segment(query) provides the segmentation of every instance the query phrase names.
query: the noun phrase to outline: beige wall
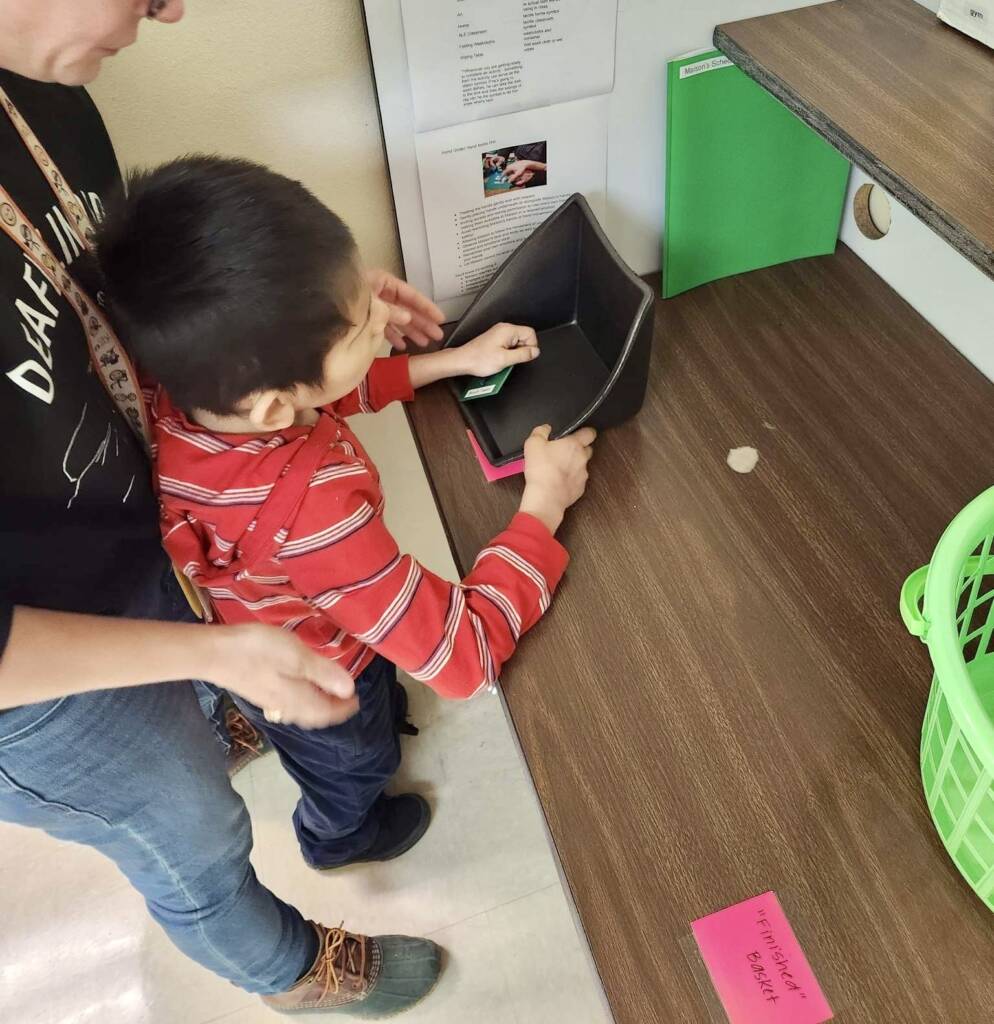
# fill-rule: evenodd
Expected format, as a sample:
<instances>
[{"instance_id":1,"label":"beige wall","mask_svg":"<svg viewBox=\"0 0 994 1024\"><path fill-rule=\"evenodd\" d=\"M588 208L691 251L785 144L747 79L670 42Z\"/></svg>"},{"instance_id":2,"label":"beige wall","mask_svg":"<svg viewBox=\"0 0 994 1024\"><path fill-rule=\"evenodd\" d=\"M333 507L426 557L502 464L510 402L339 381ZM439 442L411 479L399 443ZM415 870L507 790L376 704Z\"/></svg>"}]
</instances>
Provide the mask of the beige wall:
<instances>
[{"instance_id":1,"label":"beige wall","mask_svg":"<svg viewBox=\"0 0 994 1024\"><path fill-rule=\"evenodd\" d=\"M123 166L154 163L195 150L253 158L303 182L350 224L368 263L399 270L399 252L360 9L360 0L187 0L187 15L177 26L143 24L139 44L104 63L103 73L90 89L104 116Z\"/></svg>"}]
</instances>

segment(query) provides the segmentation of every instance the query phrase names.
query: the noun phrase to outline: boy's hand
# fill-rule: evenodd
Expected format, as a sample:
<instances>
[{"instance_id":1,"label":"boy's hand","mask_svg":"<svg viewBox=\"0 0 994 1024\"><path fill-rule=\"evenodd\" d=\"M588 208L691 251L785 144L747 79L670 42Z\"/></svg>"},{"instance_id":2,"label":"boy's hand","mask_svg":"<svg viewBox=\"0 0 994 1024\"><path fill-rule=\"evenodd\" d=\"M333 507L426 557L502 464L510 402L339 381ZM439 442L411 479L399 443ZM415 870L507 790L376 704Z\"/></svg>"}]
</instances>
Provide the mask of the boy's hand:
<instances>
[{"instance_id":1,"label":"boy's hand","mask_svg":"<svg viewBox=\"0 0 994 1024\"><path fill-rule=\"evenodd\" d=\"M593 454L593 443L597 435L593 428L585 427L559 440L550 441L552 426L546 425L535 428L524 447L526 485L519 511L533 515L546 525L553 534L560 526L566 509L576 502L584 494L588 478L588 464Z\"/></svg>"},{"instance_id":2,"label":"boy's hand","mask_svg":"<svg viewBox=\"0 0 994 1024\"><path fill-rule=\"evenodd\" d=\"M488 377L510 366L531 361L539 356L539 347L535 331L529 327L504 323L499 323L481 335L454 351L460 353L461 373L469 376Z\"/></svg>"},{"instance_id":3,"label":"boy's hand","mask_svg":"<svg viewBox=\"0 0 994 1024\"><path fill-rule=\"evenodd\" d=\"M386 330L386 336L395 350L404 351L410 341L423 348L433 341L440 341L443 336L441 325L445 317L439 307L416 289L387 271L376 269L367 272L367 281L373 294L391 307L390 322Z\"/></svg>"},{"instance_id":4,"label":"boy's hand","mask_svg":"<svg viewBox=\"0 0 994 1024\"><path fill-rule=\"evenodd\" d=\"M488 377L510 366L531 361L539 356L538 340L535 331L529 327L504 323L499 323L463 346L417 355L410 357L409 368L412 387L417 389L443 379L461 376Z\"/></svg>"}]
</instances>

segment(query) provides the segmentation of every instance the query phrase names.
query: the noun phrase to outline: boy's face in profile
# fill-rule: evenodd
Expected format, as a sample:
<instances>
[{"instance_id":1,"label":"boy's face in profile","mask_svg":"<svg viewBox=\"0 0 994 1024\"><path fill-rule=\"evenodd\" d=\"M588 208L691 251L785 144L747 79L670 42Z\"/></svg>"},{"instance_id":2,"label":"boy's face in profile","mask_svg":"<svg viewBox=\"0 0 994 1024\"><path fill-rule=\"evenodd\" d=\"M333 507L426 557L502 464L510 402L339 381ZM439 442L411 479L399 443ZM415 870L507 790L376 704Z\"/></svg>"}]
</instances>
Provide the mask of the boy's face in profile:
<instances>
[{"instance_id":1,"label":"boy's face in profile","mask_svg":"<svg viewBox=\"0 0 994 1024\"><path fill-rule=\"evenodd\" d=\"M289 390L267 390L248 395L232 416L211 420L210 414L202 413L194 417L197 422L222 431L239 433L245 431L267 432L284 429L294 424L309 425L316 421L316 410L347 395L360 385L383 346L391 310L389 305L373 293L361 268L357 264L355 272L356 287L349 289L353 296L344 302L344 312L351 324L346 333L331 341L323 362L323 378L318 385L298 384Z\"/></svg>"},{"instance_id":2,"label":"boy's face in profile","mask_svg":"<svg viewBox=\"0 0 994 1024\"><path fill-rule=\"evenodd\" d=\"M295 393L300 407L313 409L332 403L353 391L362 381L384 345L390 310L387 304L374 295L360 272L361 287L349 306L349 318L354 325L343 337L333 343L324 360L324 378L322 384L316 387L298 386Z\"/></svg>"}]
</instances>

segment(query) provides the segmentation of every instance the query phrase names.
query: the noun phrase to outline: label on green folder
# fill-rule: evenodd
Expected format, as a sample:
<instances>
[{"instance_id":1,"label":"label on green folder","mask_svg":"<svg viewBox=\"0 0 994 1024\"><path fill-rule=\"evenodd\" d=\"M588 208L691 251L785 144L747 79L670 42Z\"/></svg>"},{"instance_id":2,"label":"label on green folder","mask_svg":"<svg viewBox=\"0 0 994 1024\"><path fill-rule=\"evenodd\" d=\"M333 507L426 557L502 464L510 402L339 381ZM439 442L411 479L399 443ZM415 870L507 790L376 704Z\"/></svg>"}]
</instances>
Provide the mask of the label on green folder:
<instances>
[{"instance_id":1,"label":"label on green folder","mask_svg":"<svg viewBox=\"0 0 994 1024\"><path fill-rule=\"evenodd\" d=\"M490 377L474 378L470 380L460 396L462 401L468 401L492 396L499 393L511 372L514 366L509 366Z\"/></svg>"},{"instance_id":2,"label":"label on green folder","mask_svg":"<svg viewBox=\"0 0 994 1024\"><path fill-rule=\"evenodd\" d=\"M732 62L725 56L713 57L690 64L680 66L679 71L679 76L680 80L709 71L731 66Z\"/></svg>"}]
</instances>

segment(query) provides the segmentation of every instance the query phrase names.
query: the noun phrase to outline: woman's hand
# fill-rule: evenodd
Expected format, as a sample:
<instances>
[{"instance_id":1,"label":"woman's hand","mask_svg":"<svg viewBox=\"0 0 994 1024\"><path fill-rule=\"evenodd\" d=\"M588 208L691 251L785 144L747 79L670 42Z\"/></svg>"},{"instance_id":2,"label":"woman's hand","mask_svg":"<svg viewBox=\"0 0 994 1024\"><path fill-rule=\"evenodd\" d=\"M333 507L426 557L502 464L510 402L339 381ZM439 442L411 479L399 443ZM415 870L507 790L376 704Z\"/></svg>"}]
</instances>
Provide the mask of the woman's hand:
<instances>
[{"instance_id":1,"label":"woman's hand","mask_svg":"<svg viewBox=\"0 0 994 1024\"><path fill-rule=\"evenodd\" d=\"M462 367L459 373L471 376L486 377L495 374L507 367L535 360L540 354L537 336L534 330L530 327L505 323L500 323L454 351L459 354Z\"/></svg>"},{"instance_id":2,"label":"woman's hand","mask_svg":"<svg viewBox=\"0 0 994 1024\"><path fill-rule=\"evenodd\" d=\"M444 320L444 314L438 306L412 286L385 270L375 269L367 272L367 281L374 295L391 306L390 321L386 330L386 337L394 348L400 351L406 350L409 341L422 348L434 341L440 341L444 335L440 326Z\"/></svg>"},{"instance_id":3,"label":"woman's hand","mask_svg":"<svg viewBox=\"0 0 994 1024\"><path fill-rule=\"evenodd\" d=\"M261 708L279 722L311 729L340 724L357 712L358 705L353 678L339 664L319 655L290 633L261 623L235 626L200 627L213 640L214 652L201 677L241 696Z\"/></svg>"},{"instance_id":4,"label":"woman's hand","mask_svg":"<svg viewBox=\"0 0 994 1024\"><path fill-rule=\"evenodd\" d=\"M484 154L484 170L491 171L502 168L506 162L504 156L497 154Z\"/></svg>"},{"instance_id":5,"label":"woman's hand","mask_svg":"<svg viewBox=\"0 0 994 1024\"><path fill-rule=\"evenodd\" d=\"M206 626L201 624L123 619L52 611L19 606L14 609L10 638L0 660L0 710L95 690L199 678L233 691L286 721L309 729L342 723L358 710L353 679L340 665L318 655L292 634L270 625Z\"/></svg>"}]
</instances>

